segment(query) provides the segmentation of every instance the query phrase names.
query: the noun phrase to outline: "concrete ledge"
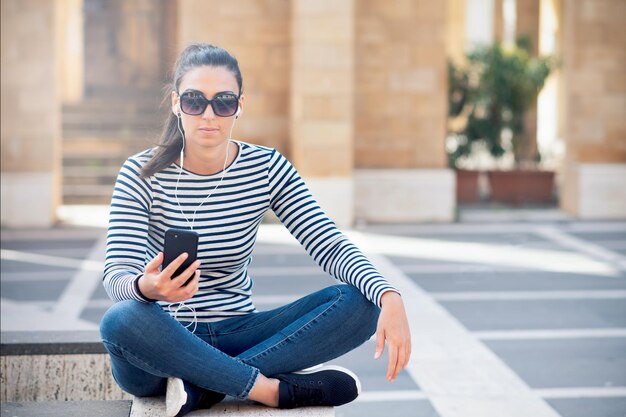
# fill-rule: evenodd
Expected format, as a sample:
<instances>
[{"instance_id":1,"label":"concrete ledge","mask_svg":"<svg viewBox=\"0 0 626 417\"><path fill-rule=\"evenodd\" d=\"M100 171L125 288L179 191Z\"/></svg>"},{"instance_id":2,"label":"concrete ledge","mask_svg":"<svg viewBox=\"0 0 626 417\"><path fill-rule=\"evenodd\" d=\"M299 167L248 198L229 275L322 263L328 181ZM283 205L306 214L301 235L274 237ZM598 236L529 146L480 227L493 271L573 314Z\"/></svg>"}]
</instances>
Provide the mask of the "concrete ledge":
<instances>
[{"instance_id":1,"label":"concrete ledge","mask_svg":"<svg viewBox=\"0 0 626 417\"><path fill-rule=\"evenodd\" d=\"M127 400L125 401L53 401L31 402L7 402L1 404L2 416L19 417L125 417L129 417L131 406L131 401Z\"/></svg>"},{"instance_id":2,"label":"concrete ledge","mask_svg":"<svg viewBox=\"0 0 626 417\"><path fill-rule=\"evenodd\" d=\"M335 416L335 409L332 407L308 407L289 410L283 410L267 407L246 401L239 401L228 398L226 400L206 410L198 410L189 414L190 417L209 417L222 416L243 417L247 416L260 417L331 417ZM150 397L138 398L138 397L133 400L130 417L152 417L165 415L165 404L164 397Z\"/></svg>"},{"instance_id":3,"label":"concrete ledge","mask_svg":"<svg viewBox=\"0 0 626 417\"><path fill-rule=\"evenodd\" d=\"M0 352L2 356L27 355L52 355L75 354L105 354L106 351L100 339L100 334L96 331L71 331L30 332L26 331L22 332L11 332L1 332Z\"/></svg>"},{"instance_id":4,"label":"concrete ledge","mask_svg":"<svg viewBox=\"0 0 626 417\"><path fill-rule=\"evenodd\" d=\"M97 331L81 331L63 332L2 332L1 337L0 374L0 400L15 402L42 401L82 401L129 400L133 397L125 393L117 386L111 374L110 360L101 342Z\"/></svg>"}]
</instances>

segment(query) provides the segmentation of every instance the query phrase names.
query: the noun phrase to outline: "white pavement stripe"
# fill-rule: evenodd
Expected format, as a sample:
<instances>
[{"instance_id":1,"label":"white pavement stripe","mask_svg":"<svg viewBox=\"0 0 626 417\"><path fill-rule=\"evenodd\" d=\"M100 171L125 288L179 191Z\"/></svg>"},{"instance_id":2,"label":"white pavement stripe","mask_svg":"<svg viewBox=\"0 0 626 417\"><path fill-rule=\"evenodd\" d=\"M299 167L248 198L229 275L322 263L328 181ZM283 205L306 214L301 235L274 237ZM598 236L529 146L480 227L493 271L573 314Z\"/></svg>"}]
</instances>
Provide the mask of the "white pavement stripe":
<instances>
[{"instance_id":1,"label":"white pavement stripe","mask_svg":"<svg viewBox=\"0 0 626 417\"><path fill-rule=\"evenodd\" d=\"M364 391L357 397L356 402L379 402L396 401L419 400L423 400L427 399L426 395L422 392L418 390L395 390L391 391Z\"/></svg>"},{"instance_id":2,"label":"white pavement stripe","mask_svg":"<svg viewBox=\"0 0 626 417\"><path fill-rule=\"evenodd\" d=\"M53 311L57 315L73 319L77 319L85 308L97 286L102 284L103 268L95 271L81 266L78 271L75 273L70 282L65 288L58 300ZM102 259L105 253L106 247L106 236L104 233L94 245L83 263L87 265L91 263L96 264L101 264L103 263L95 260Z\"/></svg>"},{"instance_id":3,"label":"white pavement stripe","mask_svg":"<svg viewBox=\"0 0 626 417\"><path fill-rule=\"evenodd\" d=\"M583 329L556 329L534 330L516 330L494 331L480 331L472 332L473 336L483 341L496 340L554 339L569 339L592 338L603 338L626 337L626 328L599 328L595 329L589 328Z\"/></svg>"},{"instance_id":4,"label":"white pavement stripe","mask_svg":"<svg viewBox=\"0 0 626 417\"><path fill-rule=\"evenodd\" d=\"M626 298L626 290L565 290L563 291L495 291L473 292L431 292L430 295L438 301L488 301L511 300L557 300L580 299L622 299Z\"/></svg>"},{"instance_id":5,"label":"white pavement stripe","mask_svg":"<svg viewBox=\"0 0 626 417\"><path fill-rule=\"evenodd\" d=\"M604 262L599 261L585 254L567 251L543 250L503 245L498 243L444 242L434 239L411 238L398 236L384 235L368 235L357 232L347 233L353 239L362 239L366 236L370 236L369 245L372 250L381 255L397 256L423 260L477 264L502 267L524 268L533 271L559 272L577 274L590 274L602 276L619 277L620 272Z\"/></svg>"},{"instance_id":6,"label":"white pavement stripe","mask_svg":"<svg viewBox=\"0 0 626 417\"><path fill-rule=\"evenodd\" d=\"M626 258L618 253L609 250L601 246L578 238L563 232L555 227L543 227L533 228L536 234L557 243L563 247L577 251L585 254L604 262L608 262L613 264L622 270L626 270Z\"/></svg>"},{"instance_id":7,"label":"white pavement stripe","mask_svg":"<svg viewBox=\"0 0 626 417\"><path fill-rule=\"evenodd\" d=\"M404 235L410 234L415 235L423 234L434 235L460 235L464 234L481 235L501 235L504 233L530 233L530 227L539 226L551 226L555 223L543 221L528 223L521 222L475 223L464 223L439 224L391 225L386 225L381 227L373 226L368 226L357 231L374 234L383 233L396 233ZM574 222L561 226L566 231L578 233L622 233L626 232L626 222L620 221L613 222L604 222L600 223L594 222Z\"/></svg>"},{"instance_id":8,"label":"white pavement stripe","mask_svg":"<svg viewBox=\"0 0 626 417\"><path fill-rule=\"evenodd\" d=\"M0 258L4 260L8 260L35 264L42 265L53 266L86 270L93 271L103 271L104 263L102 262L90 260L85 260L63 257L38 254L20 251L2 249L0 252Z\"/></svg>"},{"instance_id":9,"label":"white pavement stripe","mask_svg":"<svg viewBox=\"0 0 626 417\"><path fill-rule=\"evenodd\" d=\"M8 271L1 274L0 279L3 282L19 282L42 281L50 282L53 281L68 281L71 277L74 271L44 271L35 273L31 271Z\"/></svg>"},{"instance_id":10,"label":"white pavement stripe","mask_svg":"<svg viewBox=\"0 0 626 417\"><path fill-rule=\"evenodd\" d=\"M576 388L558 388L534 389L533 392L537 395L545 399L565 399L588 398L622 397L626 397L626 387L578 387Z\"/></svg>"},{"instance_id":11,"label":"white pavement stripe","mask_svg":"<svg viewBox=\"0 0 626 417\"><path fill-rule=\"evenodd\" d=\"M406 368L412 378L416 381L441 417L479 416L484 417L560 417L551 407L531 391L529 387L487 347L476 339L453 317L424 291L416 285L403 273L385 258L372 253L370 239L355 236L353 240L364 250L383 274L402 292L412 330L412 359Z\"/></svg>"},{"instance_id":12,"label":"white pavement stripe","mask_svg":"<svg viewBox=\"0 0 626 417\"><path fill-rule=\"evenodd\" d=\"M45 331L68 331L91 330L98 330L98 325L85 320L57 315L49 310L26 302L17 302L4 298L0 299L1 331L22 331L26 330L30 332Z\"/></svg>"}]
</instances>

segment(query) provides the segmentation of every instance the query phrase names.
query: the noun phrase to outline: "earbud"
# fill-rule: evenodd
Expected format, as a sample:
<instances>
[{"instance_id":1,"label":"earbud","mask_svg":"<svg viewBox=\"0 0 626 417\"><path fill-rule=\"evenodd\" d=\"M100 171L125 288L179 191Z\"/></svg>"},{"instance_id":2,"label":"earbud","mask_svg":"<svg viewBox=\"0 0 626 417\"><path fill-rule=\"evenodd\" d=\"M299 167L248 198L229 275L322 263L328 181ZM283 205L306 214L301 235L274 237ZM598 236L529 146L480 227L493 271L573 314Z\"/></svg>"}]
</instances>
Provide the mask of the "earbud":
<instances>
[{"instance_id":1,"label":"earbud","mask_svg":"<svg viewBox=\"0 0 626 417\"><path fill-rule=\"evenodd\" d=\"M236 113L235 114L235 118L238 119L240 117L242 110L240 106L239 106Z\"/></svg>"}]
</instances>

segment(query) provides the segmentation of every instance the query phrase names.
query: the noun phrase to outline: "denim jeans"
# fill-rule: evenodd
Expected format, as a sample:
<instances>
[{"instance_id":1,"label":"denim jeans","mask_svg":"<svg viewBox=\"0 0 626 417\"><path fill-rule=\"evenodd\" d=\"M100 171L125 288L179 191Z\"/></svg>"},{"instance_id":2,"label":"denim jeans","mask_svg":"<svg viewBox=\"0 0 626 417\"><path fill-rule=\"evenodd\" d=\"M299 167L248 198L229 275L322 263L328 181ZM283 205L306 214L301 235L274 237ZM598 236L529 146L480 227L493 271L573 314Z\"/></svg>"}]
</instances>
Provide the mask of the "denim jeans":
<instances>
[{"instance_id":1,"label":"denim jeans","mask_svg":"<svg viewBox=\"0 0 626 417\"><path fill-rule=\"evenodd\" d=\"M369 301L354 286L338 285L324 289L284 306L268 311L238 316L211 323L198 323L194 333L184 327L187 323L180 323L156 303L142 303L130 300L116 303L105 313L100 326L103 343L111 357L113 377L123 390L136 396L164 396L167 377L178 377L198 387L243 399L247 398L260 372L269 377L281 373L292 372L334 359L354 349L369 339L375 330L380 309Z\"/></svg>"}]
</instances>

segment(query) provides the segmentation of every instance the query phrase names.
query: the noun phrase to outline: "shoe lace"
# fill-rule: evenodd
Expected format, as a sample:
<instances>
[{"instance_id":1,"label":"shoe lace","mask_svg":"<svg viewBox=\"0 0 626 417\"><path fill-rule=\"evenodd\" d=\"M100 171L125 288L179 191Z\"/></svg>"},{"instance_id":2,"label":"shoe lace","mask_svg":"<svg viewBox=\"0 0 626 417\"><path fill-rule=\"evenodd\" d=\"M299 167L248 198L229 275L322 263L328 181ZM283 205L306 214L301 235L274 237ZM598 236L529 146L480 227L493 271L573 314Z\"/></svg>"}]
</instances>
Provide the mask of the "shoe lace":
<instances>
[{"instance_id":1,"label":"shoe lace","mask_svg":"<svg viewBox=\"0 0 626 417\"><path fill-rule=\"evenodd\" d=\"M324 393L322 388L321 390L322 382L320 381L309 381L308 386L296 385L290 385L290 396L293 403L296 407L301 406L320 405L324 399Z\"/></svg>"}]
</instances>

